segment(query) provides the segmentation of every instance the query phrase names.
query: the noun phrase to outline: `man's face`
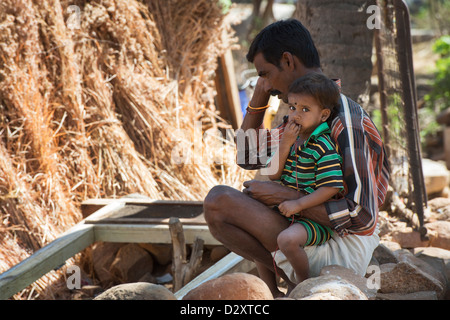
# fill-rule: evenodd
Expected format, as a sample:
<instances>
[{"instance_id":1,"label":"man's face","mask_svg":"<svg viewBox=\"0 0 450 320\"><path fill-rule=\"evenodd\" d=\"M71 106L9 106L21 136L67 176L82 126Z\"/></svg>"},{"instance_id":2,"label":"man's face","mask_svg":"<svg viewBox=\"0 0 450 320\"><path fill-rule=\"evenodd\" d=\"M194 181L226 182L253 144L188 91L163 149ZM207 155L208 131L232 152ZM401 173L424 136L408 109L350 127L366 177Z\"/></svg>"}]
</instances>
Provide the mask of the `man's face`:
<instances>
[{"instance_id":1,"label":"man's face","mask_svg":"<svg viewBox=\"0 0 450 320\"><path fill-rule=\"evenodd\" d=\"M283 100L286 104L289 101L287 96L289 85L295 80L295 76L291 70L286 67L286 62L282 59L280 63L280 68L266 61L262 53L258 53L255 57L253 62L257 71L259 76L264 79L264 90L272 95L277 95L279 99Z\"/></svg>"}]
</instances>

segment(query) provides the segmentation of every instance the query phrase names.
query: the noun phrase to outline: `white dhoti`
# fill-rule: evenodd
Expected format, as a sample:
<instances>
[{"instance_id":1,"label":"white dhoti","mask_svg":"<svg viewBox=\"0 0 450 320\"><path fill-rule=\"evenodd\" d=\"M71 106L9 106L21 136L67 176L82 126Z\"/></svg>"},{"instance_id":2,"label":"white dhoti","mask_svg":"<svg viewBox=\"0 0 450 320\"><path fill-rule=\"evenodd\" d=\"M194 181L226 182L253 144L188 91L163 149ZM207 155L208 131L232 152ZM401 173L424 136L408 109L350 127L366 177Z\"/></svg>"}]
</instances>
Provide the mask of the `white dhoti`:
<instances>
[{"instance_id":1,"label":"white dhoti","mask_svg":"<svg viewBox=\"0 0 450 320\"><path fill-rule=\"evenodd\" d=\"M364 276L372 256L374 250L378 245L380 240L378 234L379 232L378 227L371 236L365 236L351 235L341 238L335 233L329 241L322 245L318 246L309 246L304 248L309 260L310 277L314 277L318 276L322 268L329 265L339 265L353 270L359 275ZM277 266L283 270L292 282L297 283L299 282L291 265L282 252L278 250L272 253Z\"/></svg>"}]
</instances>

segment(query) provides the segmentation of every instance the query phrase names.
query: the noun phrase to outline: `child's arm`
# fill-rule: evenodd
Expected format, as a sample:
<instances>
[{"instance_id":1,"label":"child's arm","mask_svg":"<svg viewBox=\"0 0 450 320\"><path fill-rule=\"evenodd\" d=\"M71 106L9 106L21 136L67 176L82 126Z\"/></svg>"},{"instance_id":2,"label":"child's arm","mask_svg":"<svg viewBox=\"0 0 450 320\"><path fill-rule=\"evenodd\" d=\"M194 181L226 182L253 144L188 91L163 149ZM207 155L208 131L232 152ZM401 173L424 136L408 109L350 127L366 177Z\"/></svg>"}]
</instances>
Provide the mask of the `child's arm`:
<instances>
[{"instance_id":1,"label":"child's arm","mask_svg":"<svg viewBox=\"0 0 450 320\"><path fill-rule=\"evenodd\" d=\"M276 180L280 179L283 170L290 151L291 146L294 144L298 136L300 129L300 127L291 120L286 126L277 150L272 158L271 162L269 164L269 168L275 164L277 171L274 173L269 175L269 180Z\"/></svg>"},{"instance_id":2,"label":"child's arm","mask_svg":"<svg viewBox=\"0 0 450 320\"><path fill-rule=\"evenodd\" d=\"M288 200L281 203L278 208L283 215L289 217L303 210L322 204L328 200L340 191L340 188L330 187L320 187L312 193L295 200Z\"/></svg>"}]
</instances>

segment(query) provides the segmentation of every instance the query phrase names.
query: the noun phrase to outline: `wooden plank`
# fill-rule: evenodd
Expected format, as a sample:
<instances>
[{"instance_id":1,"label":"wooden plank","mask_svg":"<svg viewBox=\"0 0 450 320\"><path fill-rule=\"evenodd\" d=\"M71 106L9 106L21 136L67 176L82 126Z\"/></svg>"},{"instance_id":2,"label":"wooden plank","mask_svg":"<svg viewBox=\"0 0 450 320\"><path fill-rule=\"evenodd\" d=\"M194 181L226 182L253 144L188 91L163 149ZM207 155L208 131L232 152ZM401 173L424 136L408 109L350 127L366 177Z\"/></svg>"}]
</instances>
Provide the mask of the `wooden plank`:
<instances>
[{"instance_id":1,"label":"wooden plank","mask_svg":"<svg viewBox=\"0 0 450 320\"><path fill-rule=\"evenodd\" d=\"M46 246L37 251L32 255L18 264L0 275L0 299L7 299L13 295L26 287L53 269L63 264L68 259L88 246L93 243L94 239L93 225L78 224Z\"/></svg>"},{"instance_id":2,"label":"wooden plank","mask_svg":"<svg viewBox=\"0 0 450 320\"><path fill-rule=\"evenodd\" d=\"M86 224L82 221L62 234L56 239L21 262L0 275L0 299L7 299L16 293L23 289L53 269L63 264L65 261L90 245L94 242L94 225ZM105 216L124 205L121 203L113 203L93 214L98 218Z\"/></svg>"},{"instance_id":3,"label":"wooden plank","mask_svg":"<svg viewBox=\"0 0 450 320\"><path fill-rule=\"evenodd\" d=\"M191 201L169 200L158 200L156 199L142 198L124 197L119 199L112 199L108 198L102 199L89 199L82 202L81 207L83 218L86 218L98 210L108 205L119 202L128 205L148 205L150 206L154 204L179 205L201 205L204 203L201 201ZM93 217L88 217L91 219Z\"/></svg>"},{"instance_id":4,"label":"wooden plank","mask_svg":"<svg viewBox=\"0 0 450 320\"><path fill-rule=\"evenodd\" d=\"M231 50L227 50L224 55L220 56L218 59L218 67L216 71L215 83L217 94L216 98L218 110L223 118L229 120L235 130L241 127L243 116L240 104L239 94L234 69L233 59Z\"/></svg>"},{"instance_id":5,"label":"wooden plank","mask_svg":"<svg viewBox=\"0 0 450 320\"><path fill-rule=\"evenodd\" d=\"M180 300L190 291L205 282L219 277L226 274L230 273L241 272L247 272L255 268L255 264L232 252L199 275L186 285L175 293L175 297Z\"/></svg>"},{"instance_id":6,"label":"wooden plank","mask_svg":"<svg viewBox=\"0 0 450 320\"><path fill-rule=\"evenodd\" d=\"M171 237L168 225L156 225L150 224L146 225L140 224L136 225L132 224L95 224L94 235L95 233L95 241L116 242L154 243L171 244ZM207 226L183 225L184 234L186 243L190 244L194 243L196 237L202 238L205 242L205 245L221 245L211 234Z\"/></svg>"}]
</instances>

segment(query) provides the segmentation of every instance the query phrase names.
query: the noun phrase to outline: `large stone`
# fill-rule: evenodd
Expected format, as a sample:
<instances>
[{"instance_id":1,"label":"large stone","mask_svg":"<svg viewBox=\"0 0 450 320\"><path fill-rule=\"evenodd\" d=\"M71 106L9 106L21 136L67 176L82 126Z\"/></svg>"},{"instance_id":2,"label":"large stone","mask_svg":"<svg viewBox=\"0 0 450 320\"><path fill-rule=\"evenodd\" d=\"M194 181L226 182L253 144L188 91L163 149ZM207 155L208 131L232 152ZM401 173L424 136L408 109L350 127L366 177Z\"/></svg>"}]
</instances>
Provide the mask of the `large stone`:
<instances>
[{"instance_id":1,"label":"large stone","mask_svg":"<svg viewBox=\"0 0 450 320\"><path fill-rule=\"evenodd\" d=\"M414 230L410 227L408 227L400 230L396 230L391 233L392 240L398 243L399 243L402 248L411 248L428 246L429 242L428 240L422 241L421 236L419 232Z\"/></svg>"},{"instance_id":2,"label":"large stone","mask_svg":"<svg viewBox=\"0 0 450 320\"><path fill-rule=\"evenodd\" d=\"M111 276L110 267L113 262L118 251L124 244L120 243L102 242L96 242L92 247L92 258L93 268L97 278L103 286L107 286L111 285L114 281L112 274Z\"/></svg>"},{"instance_id":3,"label":"large stone","mask_svg":"<svg viewBox=\"0 0 450 320\"><path fill-rule=\"evenodd\" d=\"M431 266L428 268L418 266L417 262L403 256L399 256L399 261L397 264L391 263L380 265L380 282L381 286L379 292L382 293L396 293L405 294L422 291L435 291L439 298L444 292L445 285L440 280L435 277L435 271L432 271ZM430 273L424 271L424 269L430 272Z\"/></svg>"},{"instance_id":4,"label":"large stone","mask_svg":"<svg viewBox=\"0 0 450 320\"><path fill-rule=\"evenodd\" d=\"M258 277L250 274L242 273L235 273L226 275L207 281L190 291L183 297L183 300L269 300L273 299L272 294L265 282Z\"/></svg>"},{"instance_id":5,"label":"large stone","mask_svg":"<svg viewBox=\"0 0 450 320\"><path fill-rule=\"evenodd\" d=\"M422 159L422 165L424 178L425 182L425 186L427 194L434 194L442 192L449 184L449 172L445 164L428 159Z\"/></svg>"},{"instance_id":6,"label":"large stone","mask_svg":"<svg viewBox=\"0 0 450 320\"><path fill-rule=\"evenodd\" d=\"M163 244L143 243L139 243L139 247L140 246L149 252L154 258L158 264L162 265L166 265L171 262L172 258L172 245L168 244Z\"/></svg>"},{"instance_id":7,"label":"large stone","mask_svg":"<svg viewBox=\"0 0 450 320\"><path fill-rule=\"evenodd\" d=\"M425 247L423 248L415 248L413 252L415 256L429 264L435 268L438 272L444 276L447 284L446 291L445 299L450 299L450 251L441 248L429 247Z\"/></svg>"},{"instance_id":8,"label":"large stone","mask_svg":"<svg viewBox=\"0 0 450 320\"><path fill-rule=\"evenodd\" d=\"M429 222L440 220L450 220L450 198L438 197L432 199L428 201L429 213L426 221Z\"/></svg>"},{"instance_id":9,"label":"large stone","mask_svg":"<svg viewBox=\"0 0 450 320\"><path fill-rule=\"evenodd\" d=\"M101 294L97 296L94 300L177 300L173 293L163 286L144 282L138 282L136 283L128 283L115 286L107 290Z\"/></svg>"},{"instance_id":10,"label":"large stone","mask_svg":"<svg viewBox=\"0 0 450 320\"><path fill-rule=\"evenodd\" d=\"M288 296L297 300L304 299L318 299L341 300L367 300L367 296L356 286L350 283L339 276L327 274L325 275L307 279L296 286Z\"/></svg>"},{"instance_id":11,"label":"large stone","mask_svg":"<svg viewBox=\"0 0 450 320\"><path fill-rule=\"evenodd\" d=\"M450 250L450 221L436 221L429 223L425 224L425 226L428 231L429 236L430 240L430 246L435 247L444 248L442 249Z\"/></svg>"},{"instance_id":12,"label":"large stone","mask_svg":"<svg viewBox=\"0 0 450 320\"><path fill-rule=\"evenodd\" d=\"M342 278L343 279L359 288L366 296L369 299L373 299L376 295L377 289L372 288L369 284L368 279L359 275L354 271L350 269L337 265L329 265L331 266L326 266L321 270L320 275L334 275Z\"/></svg>"},{"instance_id":13,"label":"large stone","mask_svg":"<svg viewBox=\"0 0 450 320\"><path fill-rule=\"evenodd\" d=\"M394 253L389 247L382 243L380 243L375 249L373 253L373 257L377 260L379 264L392 263L394 263L399 262L394 254Z\"/></svg>"},{"instance_id":14,"label":"large stone","mask_svg":"<svg viewBox=\"0 0 450 320\"><path fill-rule=\"evenodd\" d=\"M378 293L376 299L379 300L438 300L437 296L435 291L419 291L421 292L405 293L407 294L397 293Z\"/></svg>"},{"instance_id":15,"label":"large stone","mask_svg":"<svg viewBox=\"0 0 450 320\"><path fill-rule=\"evenodd\" d=\"M116 255L115 259L111 265L110 270L118 282L136 282L140 279L146 274L152 272L153 268L153 260L150 254L145 250L138 245L133 243L130 243L120 248Z\"/></svg>"}]
</instances>

